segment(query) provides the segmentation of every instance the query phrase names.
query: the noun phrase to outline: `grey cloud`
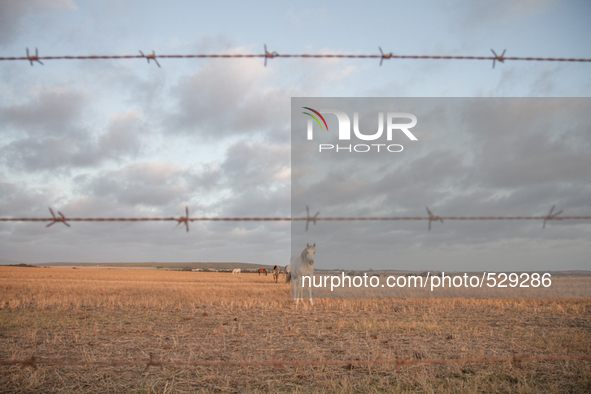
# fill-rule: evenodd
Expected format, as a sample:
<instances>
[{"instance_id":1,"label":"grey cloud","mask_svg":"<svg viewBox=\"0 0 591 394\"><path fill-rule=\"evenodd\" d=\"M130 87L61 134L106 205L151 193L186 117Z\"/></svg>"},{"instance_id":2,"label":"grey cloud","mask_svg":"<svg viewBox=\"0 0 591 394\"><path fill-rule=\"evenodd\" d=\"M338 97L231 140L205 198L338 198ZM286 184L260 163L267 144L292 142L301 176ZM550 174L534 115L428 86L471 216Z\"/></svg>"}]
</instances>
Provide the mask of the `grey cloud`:
<instances>
[{"instance_id":1,"label":"grey cloud","mask_svg":"<svg viewBox=\"0 0 591 394\"><path fill-rule=\"evenodd\" d=\"M31 211L31 207L37 206L40 204L47 204L46 195L26 189L24 186L13 182L9 182L4 180L0 180L0 212L7 216L20 216Z\"/></svg>"},{"instance_id":2,"label":"grey cloud","mask_svg":"<svg viewBox=\"0 0 591 394\"><path fill-rule=\"evenodd\" d=\"M213 207L219 212L226 216L241 217L256 217L289 216L290 200L290 190L288 184L271 190L252 189L241 193L239 195L231 194ZM246 227L252 227L251 223L236 223L232 226ZM257 226L267 226L267 223L258 223Z\"/></svg>"},{"instance_id":3,"label":"grey cloud","mask_svg":"<svg viewBox=\"0 0 591 394\"><path fill-rule=\"evenodd\" d=\"M289 111L289 106L283 103L289 103L289 92L275 87L265 88L265 79L270 71L248 61L225 62L221 68L219 60L211 62L201 68L196 74L179 79L178 85L171 91L177 106L167 118L166 124L172 124L178 131L198 135L202 138L211 140L248 132L260 133L273 128L282 127Z\"/></svg>"},{"instance_id":4,"label":"grey cloud","mask_svg":"<svg viewBox=\"0 0 591 394\"><path fill-rule=\"evenodd\" d=\"M44 87L35 96L35 98L25 103L8 106L0 109L0 118L5 129L9 127L17 129L17 133L25 133L29 135L40 135L49 132L53 135L67 135L71 133L71 128L73 123L79 120L88 102L88 97L80 92L65 88L55 87Z\"/></svg>"},{"instance_id":5,"label":"grey cloud","mask_svg":"<svg viewBox=\"0 0 591 394\"><path fill-rule=\"evenodd\" d=\"M10 143L1 148L4 163L8 167L19 170L36 171L50 170L74 164L83 166L95 164L93 157L85 154L86 150L84 148L86 141L81 143L76 143L66 138L55 137L41 138L43 139L28 137Z\"/></svg>"},{"instance_id":6,"label":"grey cloud","mask_svg":"<svg viewBox=\"0 0 591 394\"><path fill-rule=\"evenodd\" d=\"M289 146L268 145L262 142L255 142L251 143L244 140L240 140L232 144L227 151L227 157L221 167L233 188L238 192L244 190L253 188L270 187L276 183L275 176L281 169L290 165L289 158Z\"/></svg>"},{"instance_id":7,"label":"grey cloud","mask_svg":"<svg viewBox=\"0 0 591 394\"><path fill-rule=\"evenodd\" d=\"M164 206L183 201L189 191L184 178L185 174L179 169L167 164L155 163L133 163L116 170L108 170L91 179L88 186L94 195L100 197L113 196L118 203L128 205Z\"/></svg>"},{"instance_id":8,"label":"grey cloud","mask_svg":"<svg viewBox=\"0 0 591 394\"><path fill-rule=\"evenodd\" d=\"M42 171L66 168L95 166L109 159L118 161L122 159L137 156L144 144L142 138L150 134L140 114L132 111L114 115L106 126L106 131L95 138L81 120L82 114L79 94L69 93L64 100L48 99L47 102L52 104L39 104L36 100L28 106L22 105L3 110L3 119L7 120L6 130L9 135L17 135L22 129L26 132L23 137L17 137L0 148L5 165L10 168L33 171ZM53 111L54 106L60 109Z\"/></svg>"},{"instance_id":9,"label":"grey cloud","mask_svg":"<svg viewBox=\"0 0 591 394\"><path fill-rule=\"evenodd\" d=\"M193 191L197 193L212 193L220 190L221 184L222 171L219 166L212 164L204 164L197 172L192 174L188 177L188 181Z\"/></svg>"},{"instance_id":10,"label":"grey cloud","mask_svg":"<svg viewBox=\"0 0 591 394\"><path fill-rule=\"evenodd\" d=\"M414 210L418 209L423 210L426 205L433 206L442 203L453 189L461 185L462 180L468 172L468 168L462 164L462 157L452 150L436 149L424 156L411 161L400 168L388 171L376 186L376 192L384 193L388 202L397 209Z\"/></svg>"},{"instance_id":11,"label":"grey cloud","mask_svg":"<svg viewBox=\"0 0 591 394\"><path fill-rule=\"evenodd\" d=\"M260 141L250 142L243 140L239 140L228 147L226 159L219 167L223 178L223 186L228 192L227 197L217 203L214 208L225 215L240 216L253 216L286 215L289 208L290 190L289 179L289 147L284 145L270 145Z\"/></svg>"},{"instance_id":12,"label":"grey cloud","mask_svg":"<svg viewBox=\"0 0 591 394\"><path fill-rule=\"evenodd\" d=\"M7 45L16 39L20 33L27 27L23 25L23 21L26 17L48 11L59 9L76 9L74 3L70 0L5 0L0 3L0 45Z\"/></svg>"},{"instance_id":13,"label":"grey cloud","mask_svg":"<svg viewBox=\"0 0 591 394\"><path fill-rule=\"evenodd\" d=\"M368 168L340 164L331 168L321 179L310 184L299 185L295 183L293 196L295 201L305 200L327 213L342 215L344 211L348 215L375 216L377 211L384 216L394 215L402 211L406 213L418 210L422 213L426 204L431 206L443 203L449 195L449 190L459 186L462 179L468 172L468 168L463 165L459 156L452 150L436 149L424 156L413 160L405 160L396 165L382 166L377 163L365 162Z\"/></svg>"},{"instance_id":14,"label":"grey cloud","mask_svg":"<svg viewBox=\"0 0 591 394\"><path fill-rule=\"evenodd\" d=\"M282 211L284 215L289 206L289 147L270 145L259 142L252 143L241 140L229 146L224 160L221 164L207 163L194 167L181 167L166 163L154 162L138 162L124 165L119 168L101 170L95 173L86 173L76 177L77 193L86 198L110 200L116 205L152 207L164 212L185 204L189 205L192 213L200 212L209 216L216 214L227 215L248 215L255 211L260 214L272 208L276 212Z\"/></svg>"},{"instance_id":15,"label":"grey cloud","mask_svg":"<svg viewBox=\"0 0 591 394\"><path fill-rule=\"evenodd\" d=\"M115 115L109 122L108 131L101 135L97 142L99 155L108 155L114 158L131 155L133 156L139 153L142 142L142 137L145 137L147 133L146 126L142 121L138 112L128 112Z\"/></svg>"},{"instance_id":16,"label":"grey cloud","mask_svg":"<svg viewBox=\"0 0 591 394\"><path fill-rule=\"evenodd\" d=\"M591 122L591 115L584 100L574 99L567 105L565 99L559 100L542 99L535 101L531 100L513 100L511 106L502 106L504 113L470 106L464 114L466 129L476 137L477 153L474 160L470 182L494 188L517 188L542 183L591 182L591 175L587 169L591 167L591 156L587 153L591 147L591 135L588 131L588 126Z\"/></svg>"}]
</instances>

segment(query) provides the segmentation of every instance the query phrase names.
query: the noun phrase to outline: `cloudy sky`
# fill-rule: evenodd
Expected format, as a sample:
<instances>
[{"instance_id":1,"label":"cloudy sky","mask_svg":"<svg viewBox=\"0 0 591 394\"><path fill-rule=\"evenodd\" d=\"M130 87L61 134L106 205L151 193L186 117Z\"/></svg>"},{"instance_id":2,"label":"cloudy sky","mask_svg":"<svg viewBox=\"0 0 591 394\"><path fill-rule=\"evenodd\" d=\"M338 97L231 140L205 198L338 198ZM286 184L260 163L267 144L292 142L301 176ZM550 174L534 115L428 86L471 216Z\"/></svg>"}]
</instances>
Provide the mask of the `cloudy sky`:
<instances>
[{"instance_id":1,"label":"cloudy sky","mask_svg":"<svg viewBox=\"0 0 591 394\"><path fill-rule=\"evenodd\" d=\"M541 97L586 98L591 94L590 63L508 62L494 66L488 61L386 60L332 59L269 59L265 68L262 59L159 59L160 68L141 59L121 60L48 60L32 66L26 61L0 61L0 217L48 217L48 207L72 217L181 216L188 205L191 216L294 216L306 214L300 202L292 207L291 97L469 97ZM378 47L396 54L489 56L491 48L508 56L571 57L591 58L591 4L586 1L455 1L371 2L360 7L357 2L244 2L144 1L9 0L0 2L0 56L22 56L38 47L39 55L131 55L154 50L156 54L262 53L264 44L277 53L323 53L378 54ZM381 210L375 201L370 209L403 216L423 214L425 204L441 215L544 215L554 203L568 215L590 215L589 129L584 129L586 100L574 101L578 120L554 134L552 127L537 123L540 129L496 135L493 127L481 129L464 122L456 145L450 145L451 136L438 135L435 142L405 153L404 162L374 178L373 192L388 194L387 182L402 186L395 207ZM290 223L193 223L189 233L169 222L128 224L73 223L70 229L58 223L47 229L43 223L4 223L0 224L0 262L237 261L284 265L292 252ZM398 232L395 250L357 249L355 253L365 256L355 267L322 257L322 242L318 241L318 268L397 268L468 269L477 257L504 267L519 261L536 261L540 269L562 268L589 269L590 225L582 223L552 222L542 231L540 223L443 223L426 232L426 222L377 224L372 231ZM337 211L335 196L346 198L359 194L359 187L335 189L322 182L309 206L325 214ZM321 221L304 235L313 243L333 228ZM359 233L353 226L338 240L345 245ZM359 207L349 205L350 211L338 216L362 214ZM480 118L464 113L466 122Z\"/></svg>"}]
</instances>

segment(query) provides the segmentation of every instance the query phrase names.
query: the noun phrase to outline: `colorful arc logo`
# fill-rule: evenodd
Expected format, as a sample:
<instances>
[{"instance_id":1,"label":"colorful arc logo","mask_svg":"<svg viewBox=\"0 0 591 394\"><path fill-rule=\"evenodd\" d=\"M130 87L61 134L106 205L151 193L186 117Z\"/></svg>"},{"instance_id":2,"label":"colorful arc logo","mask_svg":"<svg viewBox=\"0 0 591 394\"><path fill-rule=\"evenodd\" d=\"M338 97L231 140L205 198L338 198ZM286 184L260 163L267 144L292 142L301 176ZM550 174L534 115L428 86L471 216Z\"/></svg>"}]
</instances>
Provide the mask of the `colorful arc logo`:
<instances>
[{"instance_id":1,"label":"colorful arc logo","mask_svg":"<svg viewBox=\"0 0 591 394\"><path fill-rule=\"evenodd\" d=\"M311 108L307 107L301 107L303 108L313 112L314 114L318 115L323 122L326 127L326 128L328 132L328 127L326 122L323 116L317 111ZM319 125L322 131L323 128L322 125L317 117L307 112L301 112L313 118Z\"/></svg>"}]
</instances>

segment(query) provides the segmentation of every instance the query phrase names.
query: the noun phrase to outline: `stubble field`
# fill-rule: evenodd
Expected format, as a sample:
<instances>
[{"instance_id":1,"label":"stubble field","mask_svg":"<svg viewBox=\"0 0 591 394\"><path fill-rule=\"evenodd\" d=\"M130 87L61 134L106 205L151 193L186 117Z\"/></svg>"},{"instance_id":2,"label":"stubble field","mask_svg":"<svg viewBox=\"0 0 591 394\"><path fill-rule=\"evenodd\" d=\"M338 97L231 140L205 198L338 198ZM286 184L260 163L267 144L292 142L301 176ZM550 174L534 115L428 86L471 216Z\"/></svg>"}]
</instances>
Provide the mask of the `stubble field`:
<instances>
[{"instance_id":1,"label":"stubble field","mask_svg":"<svg viewBox=\"0 0 591 394\"><path fill-rule=\"evenodd\" d=\"M271 275L242 274L183 272L152 270L112 270L0 267L0 359L73 360L85 362L162 360L168 362L352 361L341 365L257 366L165 366L127 365L111 366L89 365L0 365L0 392L7 392L307 392L505 392L510 393L559 392L591 392L591 361L550 361L486 363L467 362L438 365L359 365L353 361L409 359L416 360L440 359L502 358L517 355L540 356L591 356L591 299L317 299L314 306L294 306L288 285L274 283Z\"/></svg>"}]
</instances>

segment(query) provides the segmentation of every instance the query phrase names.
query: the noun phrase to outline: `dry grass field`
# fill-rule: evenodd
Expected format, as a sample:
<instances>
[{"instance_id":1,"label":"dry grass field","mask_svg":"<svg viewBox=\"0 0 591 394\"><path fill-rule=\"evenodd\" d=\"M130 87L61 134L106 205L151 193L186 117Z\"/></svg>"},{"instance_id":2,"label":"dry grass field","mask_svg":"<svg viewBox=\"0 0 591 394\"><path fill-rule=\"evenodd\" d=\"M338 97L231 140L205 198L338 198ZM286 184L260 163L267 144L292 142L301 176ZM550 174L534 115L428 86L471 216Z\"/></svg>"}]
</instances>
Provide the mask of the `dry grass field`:
<instances>
[{"instance_id":1,"label":"dry grass field","mask_svg":"<svg viewBox=\"0 0 591 394\"><path fill-rule=\"evenodd\" d=\"M244 274L238 277L225 273L207 273L148 270L110 270L0 267L0 359L51 358L86 361L109 360L148 360L150 356L166 361L306 361L412 359L456 359L520 355L541 356L591 355L591 299L317 299L315 305L295 308L287 285L274 283L271 275ZM165 393L202 392L365 392L487 393L491 392L524 393L552 392L591 393L591 361L546 361L514 363L460 363L444 365L412 365L400 367L389 365L291 366L287 367L185 366L166 367L41 365L36 368L19 365L0 365L0 392L69 392L116 393L144 392Z\"/></svg>"}]
</instances>

